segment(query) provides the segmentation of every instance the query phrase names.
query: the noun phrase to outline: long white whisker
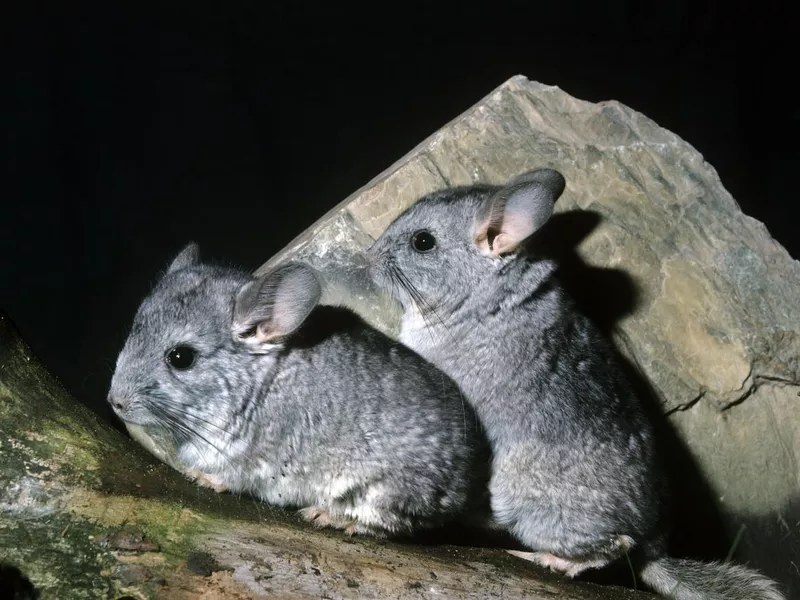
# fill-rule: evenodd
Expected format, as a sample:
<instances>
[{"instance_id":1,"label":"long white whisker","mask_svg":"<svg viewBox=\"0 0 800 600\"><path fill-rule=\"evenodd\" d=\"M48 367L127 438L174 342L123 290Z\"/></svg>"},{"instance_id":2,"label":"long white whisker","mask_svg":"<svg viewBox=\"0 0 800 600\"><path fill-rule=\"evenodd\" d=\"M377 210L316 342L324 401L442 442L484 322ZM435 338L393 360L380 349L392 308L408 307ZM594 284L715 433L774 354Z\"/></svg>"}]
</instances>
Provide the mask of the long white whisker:
<instances>
[{"instance_id":1,"label":"long white whisker","mask_svg":"<svg viewBox=\"0 0 800 600\"><path fill-rule=\"evenodd\" d=\"M228 463L231 468L235 468L235 464L227 452L233 434L218 426L206 420L191 414L185 408L175 405L166 406L150 403L149 407L152 413L167 422L173 429L181 433L190 440L194 442L193 437L199 439L213 449ZM204 433L209 435L213 431L207 427L211 425L229 437L225 444L225 448L221 448L209 440ZM243 454L242 459L256 466L255 460ZM179 413L188 423L180 421L171 411ZM201 452L204 460L208 462L205 454ZM194 448L199 449L197 445L193 443Z\"/></svg>"},{"instance_id":2,"label":"long white whisker","mask_svg":"<svg viewBox=\"0 0 800 600\"><path fill-rule=\"evenodd\" d=\"M449 336L451 342L455 341L448 326L435 309L423 296L404 273L392 263L390 266L390 277L408 294L418 311L426 326L426 330L433 344L436 345L442 340L434 337L434 332L435 328L430 316L434 317L446 335Z\"/></svg>"},{"instance_id":3,"label":"long white whisker","mask_svg":"<svg viewBox=\"0 0 800 600\"><path fill-rule=\"evenodd\" d=\"M451 341L454 341L451 331L445 322L431 304L427 302L423 296L407 277L394 263L390 263L388 272L390 281L394 288L400 287L407 293L416 307L426 325L426 329L430 337L433 344L437 345L438 341L433 334L434 328L429 315L433 315L441 326L445 333L449 336ZM466 440L467 434L467 425L465 401L461 387L456 385L462 405L462 414L464 430L464 437ZM446 387L444 379L444 374L442 372L442 383L443 391L446 392Z\"/></svg>"}]
</instances>

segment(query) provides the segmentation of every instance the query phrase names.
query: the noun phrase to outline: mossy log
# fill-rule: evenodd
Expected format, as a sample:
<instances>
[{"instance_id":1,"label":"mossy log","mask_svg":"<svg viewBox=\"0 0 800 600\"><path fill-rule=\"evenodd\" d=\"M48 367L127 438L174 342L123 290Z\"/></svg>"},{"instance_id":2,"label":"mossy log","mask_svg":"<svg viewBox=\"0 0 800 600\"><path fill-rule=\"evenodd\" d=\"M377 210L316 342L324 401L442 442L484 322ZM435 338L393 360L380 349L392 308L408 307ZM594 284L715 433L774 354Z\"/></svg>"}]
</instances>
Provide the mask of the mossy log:
<instances>
[{"instance_id":1,"label":"mossy log","mask_svg":"<svg viewBox=\"0 0 800 600\"><path fill-rule=\"evenodd\" d=\"M341 533L312 529L289 511L276 509L247 497L222 494L198 487L73 399L33 356L6 315L0 314L0 560L5 565L0 576L7 579L14 566L34 584L42 599L106 599L139 598L176 600L230 598L505 598L616 599L636 597L636 593L622 588L564 581L496 549L437 544L420 544L347 537Z\"/></svg>"}]
</instances>

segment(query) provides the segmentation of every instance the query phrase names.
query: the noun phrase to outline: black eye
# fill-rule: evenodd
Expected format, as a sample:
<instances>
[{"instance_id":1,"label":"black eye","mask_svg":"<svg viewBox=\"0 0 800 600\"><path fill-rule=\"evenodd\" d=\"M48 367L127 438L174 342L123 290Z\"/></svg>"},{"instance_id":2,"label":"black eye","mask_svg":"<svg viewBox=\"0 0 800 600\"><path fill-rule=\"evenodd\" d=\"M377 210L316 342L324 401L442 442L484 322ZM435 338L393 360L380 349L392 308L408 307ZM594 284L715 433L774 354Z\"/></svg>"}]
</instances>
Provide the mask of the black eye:
<instances>
[{"instance_id":1,"label":"black eye","mask_svg":"<svg viewBox=\"0 0 800 600\"><path fill-rule=\"evenodd\" d=\"M421 230L414 233L411 237L411 242L412 246L417 252L424 253L434 249L436 245L436 241L433 235L429 231Z\"/></svg>"},{"instance_id":2,"label":"black eye","mask_svg":"<svg viewBox=\"0 0 800 600\"><path fill-rule=\"evenodd\" d=\"M184 370L189 368L194 364L196 354L194 349L185 345L180 345L169 350L166 356L167 363L172 367L178 370Z\"/></svg>"}]
</instances>

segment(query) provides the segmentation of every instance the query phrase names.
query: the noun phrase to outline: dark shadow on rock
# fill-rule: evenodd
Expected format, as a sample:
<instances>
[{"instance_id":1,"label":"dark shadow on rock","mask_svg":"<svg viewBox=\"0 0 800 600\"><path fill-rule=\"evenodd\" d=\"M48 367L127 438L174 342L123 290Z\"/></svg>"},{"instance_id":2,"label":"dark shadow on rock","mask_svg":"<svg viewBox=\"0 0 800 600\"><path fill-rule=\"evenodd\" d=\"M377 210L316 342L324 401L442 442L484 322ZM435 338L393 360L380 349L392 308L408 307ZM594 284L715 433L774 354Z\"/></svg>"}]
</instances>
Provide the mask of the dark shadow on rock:
<instances>
[{"instance_id":1,"label":"dark shadow on rock","mask_svg":"<svg viewBox=\"0 0 800 600\"><path fill-rule=\"evenodd\" d=\"M579 209L553 215L545 226L532 237L528 249L534 256L552 260L559 266L559 281L574 300L581 311L586 315L606 334L610 333L618 321L634 311L639 301L639 290L630 276L622 270L593 267L586 264L576 251L577 246L601 223L602 217L598 212Z\"/></svg>"},{"instance_id":2,"label":"dark shadow on rock","mask_svg":"<svg viewBox=\"0 0 800 600\"><path fill-rule=\"evenodd\" d=\"M16 567L7 563L0 562L0 598L11 600L36 600L40 597L39 593L29 579Z\"/></svg>"},{"instance_id":3,"label":"dark shadow on rock","mask_svg":"<svg viewBox=\"0 0 800 600\"><path fill-rule=\"evenodd\" d=\"M800 495L788 501L781 510L765 516L745 515L731 515L730 522L740 526L741 535L734 549L734 556L745 555L758 558L758 566L763 573L779 582L782 590L789 600L800 600Z\"/></svg>"},{"instance_id":4,"label":"dark shadow on rock","mask_svg":"<svg viewBox=\"0 0 800 600\"><path fill-rule=\"evenodd\" d=\"M643 374L618 350L611 337L619 321L636 310L640 296L638 285L629 274L619 269L598 268L586 264L576 251L577 247L602 221L602 216L595 211L576 210L554 215L529 243L529 250L533 257L551 259L558 265L558 278L581 312L589 318L612 343L625 376L644 406L655 428L658 454L664 462L670 504L666 519L669 523L669 552L672 556L710 560L726 558L732 541L726 533L718 505L707 480L673 426L664 416L664 408L657 392ZM632 578L629 565L620 563L619 568L589 572L581 578L604 583L621 583L632 586Z\"/></svg>"},{"instance_id":5,"label":"dark shadow on rock","mask_svg":"<svg viewBox=\"0 0 800 600\"><path fill-rule=\"evenodd\" d=\"M650 420L654 424L658 455L662 460L668 488L668 523L669 539L668 547L670 555L708 561L727 557L733 541L726 531L721 510L714 493L687 446L673 425L664 415L664 408L656 391L648 380L631 361L624 356L615 346L618 361L628 381L643 404Z\"/></svg>"}]
</instances>

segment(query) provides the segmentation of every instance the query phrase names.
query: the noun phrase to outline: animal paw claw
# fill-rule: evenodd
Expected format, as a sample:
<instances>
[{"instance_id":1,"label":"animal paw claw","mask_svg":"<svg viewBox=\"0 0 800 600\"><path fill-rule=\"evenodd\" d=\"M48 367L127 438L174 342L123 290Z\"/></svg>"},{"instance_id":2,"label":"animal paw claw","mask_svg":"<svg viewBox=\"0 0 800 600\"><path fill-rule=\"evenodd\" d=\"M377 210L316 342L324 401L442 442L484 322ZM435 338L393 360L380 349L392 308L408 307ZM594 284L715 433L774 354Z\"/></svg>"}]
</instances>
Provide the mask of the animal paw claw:
<instances>
[{"instance_id":1,"label":"animal paw claw","mask_svg":"<svg viewBox=\"0 0 800 600\"><path fill-rule=\"evenodd\" d=\"M225 492L229 489L218 476L204 473L196 468L190 468L185 473L188 478L192 480L200 486L207 487L219 493Z\"/></svg>"}]
</instances>

